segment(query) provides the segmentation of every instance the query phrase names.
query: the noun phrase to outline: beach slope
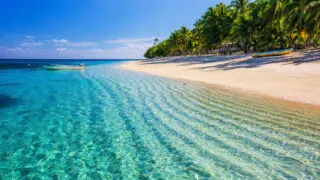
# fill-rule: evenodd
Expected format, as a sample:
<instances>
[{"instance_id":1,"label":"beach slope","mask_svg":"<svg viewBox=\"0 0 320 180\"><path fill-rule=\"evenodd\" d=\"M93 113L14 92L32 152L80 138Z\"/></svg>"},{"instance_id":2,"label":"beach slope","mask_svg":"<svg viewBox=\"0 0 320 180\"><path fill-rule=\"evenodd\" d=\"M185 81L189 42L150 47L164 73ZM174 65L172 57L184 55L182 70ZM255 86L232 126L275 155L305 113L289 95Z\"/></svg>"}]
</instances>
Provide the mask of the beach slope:
<instances>
[{"instance_id":1,"label":"beach slope","mask_svg":"<svg viewBox=\"0 0 320 180\"><path fill-rule=\"evenodd\" d=\"M251 93L256 94L293 101L306 103L320 105L320 50L315 50L306 52L295 52L288 55L276 57L257 58L253 58L249 55L213 56L201 56L179 57L175 57L147 60L136 61L123 64L120 68L171 78L175 78L201 82L214 85L222 86L226 88L243 91L247 93Z\"/></svg>"}]
</instances>

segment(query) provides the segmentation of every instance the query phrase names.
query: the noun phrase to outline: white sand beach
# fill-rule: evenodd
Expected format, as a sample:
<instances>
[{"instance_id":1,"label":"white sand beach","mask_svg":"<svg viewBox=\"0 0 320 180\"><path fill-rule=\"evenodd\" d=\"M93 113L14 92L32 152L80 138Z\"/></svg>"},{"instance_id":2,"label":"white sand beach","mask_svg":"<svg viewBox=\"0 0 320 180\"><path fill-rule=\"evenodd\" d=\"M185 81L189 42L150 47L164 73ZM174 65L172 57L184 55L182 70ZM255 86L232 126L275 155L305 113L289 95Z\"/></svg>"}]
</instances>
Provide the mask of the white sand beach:
<instances>
[{"instance_id":1,"label":"white sand beach","mask_svg":"<svg viewBox=\"0 0 320 180\"><path fill-rule=\"evenodd\" d=\"M121 65L121 68L166 77L195 81L222 86L231 89L243 91L243 92L256 94L298 102L307 103L315 105L320 105L320 50L314 50L312 51L296 52L283 56L259 58L253 58L249 55L212 56L200 56L178 57L165 58L149 60L144 60L132 62Z\"/></svg>"}]
</instances>

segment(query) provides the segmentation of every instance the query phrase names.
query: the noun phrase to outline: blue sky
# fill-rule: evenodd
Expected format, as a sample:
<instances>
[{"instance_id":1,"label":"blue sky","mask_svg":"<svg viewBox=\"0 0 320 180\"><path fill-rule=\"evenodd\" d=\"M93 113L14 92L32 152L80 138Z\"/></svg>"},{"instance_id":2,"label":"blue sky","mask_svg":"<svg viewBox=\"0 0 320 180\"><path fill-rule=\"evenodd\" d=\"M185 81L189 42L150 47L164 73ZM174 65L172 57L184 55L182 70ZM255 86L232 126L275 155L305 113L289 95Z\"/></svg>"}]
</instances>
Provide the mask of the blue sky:
<instances>
[{"instance_id":1,"label":"blue sky","mask_svg":"<svg viewBox=\"0 0 320 180\"><path fill-rule=\"evenodd\" d=\"M151 46L155 36L161 40L169 36L172 31L179 28L184 25L190 28L192 28L194 22L203 15L207 8L220 2L229 3L229 0L222 1L214 0L109 0L11 0L2 0L0 3L0 58L112 58L141 58L146 49Z\"/></svg>"}]
</instances>

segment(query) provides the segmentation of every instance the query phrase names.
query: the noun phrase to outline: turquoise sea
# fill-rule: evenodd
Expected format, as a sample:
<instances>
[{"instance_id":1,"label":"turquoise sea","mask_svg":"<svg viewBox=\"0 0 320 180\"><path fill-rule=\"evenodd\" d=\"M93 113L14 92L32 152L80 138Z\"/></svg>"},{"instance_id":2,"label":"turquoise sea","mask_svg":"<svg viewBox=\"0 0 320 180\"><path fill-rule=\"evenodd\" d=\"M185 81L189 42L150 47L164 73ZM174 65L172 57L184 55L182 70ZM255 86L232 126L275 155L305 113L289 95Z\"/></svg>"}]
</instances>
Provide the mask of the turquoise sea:
<instances>
[{"instance_id":1,"label":"turquoise sea","mask_svg":"<svg viewBox=\"0 0 320 180\"><path fill-rule=\"evenodd\" d=\"M289 107L284 104L231 92L221 89L203 86L197 83L185 82L137 73L116 68L122 61L60 61L18 60L14 62L1 60L0 65L0 179L204 179L320 179L320 112L310 111L304 106ZM57 71L33 70L47 63L87 64L85 71Z\"/></svg>"}]
</instances>

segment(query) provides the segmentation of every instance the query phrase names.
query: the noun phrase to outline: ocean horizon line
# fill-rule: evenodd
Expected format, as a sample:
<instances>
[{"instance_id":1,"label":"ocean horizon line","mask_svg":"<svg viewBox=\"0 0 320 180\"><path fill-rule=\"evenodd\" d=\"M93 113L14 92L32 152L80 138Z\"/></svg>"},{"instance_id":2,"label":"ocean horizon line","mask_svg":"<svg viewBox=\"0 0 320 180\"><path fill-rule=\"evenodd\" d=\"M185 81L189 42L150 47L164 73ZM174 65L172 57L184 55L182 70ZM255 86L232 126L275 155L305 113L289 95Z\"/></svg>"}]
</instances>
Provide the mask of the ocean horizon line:
<instances>
[{"instance_id":1,"label":"ocean horizon line","mask_svg":"<svg viewBox=\"0 0 320 180\"><path fill-rule=\"evenodd\" d=\"M111 60L120 60L118 61L127 60L140 60L144 58L138 59L134 59L136 58L131 59L131 58L126 59L125 57L124 59L120 58L122 59L114 58L115 59L111 58L101 59L87 58L83 59L85 58L65 58L61 59L47 58L44 59L40 58L0 58L0 61L5 60L93 60L98 61L102 60L100 61Z\"/></svg>"}]
</instances>

